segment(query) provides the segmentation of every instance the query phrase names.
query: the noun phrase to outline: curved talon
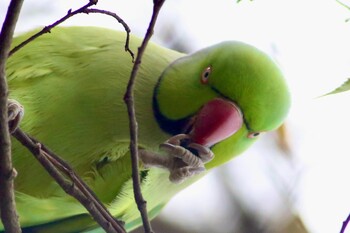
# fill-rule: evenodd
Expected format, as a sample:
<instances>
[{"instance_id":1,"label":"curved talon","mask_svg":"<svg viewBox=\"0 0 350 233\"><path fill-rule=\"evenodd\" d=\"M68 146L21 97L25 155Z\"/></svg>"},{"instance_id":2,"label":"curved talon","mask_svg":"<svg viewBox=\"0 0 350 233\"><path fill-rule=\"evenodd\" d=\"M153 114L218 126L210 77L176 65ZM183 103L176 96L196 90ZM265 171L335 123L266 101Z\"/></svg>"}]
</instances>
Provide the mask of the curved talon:
<instances>
[{"instance_id":1,"label":"curved talon","mask_svg":"<svg viewBox=\"0 0 350 233\"><path fill-rule=\"evenodd\" d=\"M168 155L181 159L183 162L192 167L204 167L202 159L193 154L192 152L185 148L181 146L178 146L167 143L164 143L160 145L160 148L164 150L168 153Z\"/></svg>"},{"instance_id":2,"label":"curved talon","mask_svg":"<svg viewBox=\"0 0 350 233\"><path fill-rule=\"evenodd\" d=\"M187 149L182 146L181 145L181 140L188 139L190 138L189 135L185 134L179 134L170 138L163 143L159 146L160 149L165 151L170 155L174 157L182 158L182 155L186 153L187 151Z\"/></svg>"},{"instance_id":3,"label":"curved talon","mask_svg":"<svg viewBox=\"0 0 350 233\"><path fill-rule=\"evenodd\" d=\"M199 156L203 162L204 163L211 161L214 157L214 154L209 148L199 144L195 143L191 143L187 146L190 148L191 148L195 149L198 153Z\"/></svg>"},{"instance_id":4,"label":"curved talon","mask_svg":"<svg viewBox=\"0 0 350 233\"><path fill-rule=\"evenodd\" d=\"M181 158L182 156L182 154L186 153L186 149L183 147L172 144L165 142L167 143L163 143L158 147L162 150L166 152L168 153L166 154L172 155L170 156Z\"/></svg>"},{"instance_id":5,"label":"curved talon","mask_svg":"<svg viewBox=\"0 0 350 233\"><path fill-rule=\"evenodd\" d=\"M160 145L159 148L165 152L169 156L164 159L159 159L157 160L162 167L166 167L170 172L169 180L174 183L179 183L189 177L202 172L205 171L204 164L209 161L213 159L214 155L212 151L208 148L202 145L195 143L191 143L190 136L187 134L179 134L172 137ZM198 156L191 151L190 149L195 150L198 154ZM153 163L153 166L155 166L159 163Z\"/></svg>"},{"instance_id":6,"label":"curved talon","mask_svg":"<svg viewBox=\"0 0 350 233\"><path fill-rule=\"evenodd\" d=\"M185 134L179 134L177 135L176 135L168 139L165 143L168 143L174 145L179 145L181 144L181 140L188 139L190 138L189 135Z\"/></svg>"},{"instance_id":7,"label":"curved talon","mask_svg":"<svg viewBox=\"0 0 350 233\"><path fill-rule=\"evenodd\" d=\"M160 149L162 150L169 151L174 147L176 147L174 145L167 142L163 142L165 143L161 143L159 146Z\"/></svg>"}]
</instances>

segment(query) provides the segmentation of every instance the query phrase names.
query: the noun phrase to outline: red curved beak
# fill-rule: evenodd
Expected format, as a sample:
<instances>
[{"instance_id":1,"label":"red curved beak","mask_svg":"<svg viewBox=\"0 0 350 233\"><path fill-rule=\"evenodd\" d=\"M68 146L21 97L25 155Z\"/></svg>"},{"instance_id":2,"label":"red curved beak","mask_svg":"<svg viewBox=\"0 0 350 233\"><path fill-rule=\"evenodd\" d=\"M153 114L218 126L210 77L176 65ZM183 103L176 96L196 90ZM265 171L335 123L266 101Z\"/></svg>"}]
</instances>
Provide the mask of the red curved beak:
<instances>
[{"instance_id":1,"label":"red curved beak","mask_svg":"<svg viewBox=\"0 0 350 233\"><path fill-rule=\"evenodd\" d=\"M191 138L193 142L209 147L229 137L238 131L241 127L243 123L243 116L239 107L231 101L220 98L215 98L204 105L199 112L196 117L194 123L192 131L190 133Z\"/></svg>"}]
</instances>

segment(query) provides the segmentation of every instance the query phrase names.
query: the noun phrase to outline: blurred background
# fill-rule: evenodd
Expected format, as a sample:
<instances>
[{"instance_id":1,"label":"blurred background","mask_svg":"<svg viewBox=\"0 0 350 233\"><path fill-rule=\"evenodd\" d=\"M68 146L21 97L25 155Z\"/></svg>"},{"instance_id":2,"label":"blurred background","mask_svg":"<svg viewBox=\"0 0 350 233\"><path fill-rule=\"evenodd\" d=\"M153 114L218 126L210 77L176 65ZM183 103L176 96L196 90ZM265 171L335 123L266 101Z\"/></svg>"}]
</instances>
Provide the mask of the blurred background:
<instances>
[{"instance_id":1,"label":"blurred background","mask_svg":"<svg viewBox=\"0 0 350 233\"><path fill-rule=\"evenodd\" d=\"M350 10L333 0L257 0L253 1L243 0L237 4L235 0L218 0L214 1L192 0L167 0L161 12L152 40L165 46L189 53L209 45L226 40L239 40L254 45L272 56L280 65L288 81L293 99L293 105L285 125L278 131L266 134L249 150L239 157L215 171L176 196L153 222L153 226L156 232L169 233L195 233L204 232L227 233L311 233L340 232L342 223L350 213L350 153L349 139L350 127L350 92L320 97L343 83L350 75L350 23L345 22L350 16ZM72 1L66 0L25 0L16 33L50 24L66 14L68 8L76 9L88 2L81 0ZM152 1L148 0L111 1L100 0L97 7L115 12L127 22L133 33L142 37L147 28L152 9ZM94 25L124 30L119 24L107 16L95 15L80 15L68 20L62 25ZM9 0L0 0L0 19L2 23ZM343 0L343 3L350 5L350 0ZM350 232L349 226L346 232Z\"/></svg>"}]
</instances>

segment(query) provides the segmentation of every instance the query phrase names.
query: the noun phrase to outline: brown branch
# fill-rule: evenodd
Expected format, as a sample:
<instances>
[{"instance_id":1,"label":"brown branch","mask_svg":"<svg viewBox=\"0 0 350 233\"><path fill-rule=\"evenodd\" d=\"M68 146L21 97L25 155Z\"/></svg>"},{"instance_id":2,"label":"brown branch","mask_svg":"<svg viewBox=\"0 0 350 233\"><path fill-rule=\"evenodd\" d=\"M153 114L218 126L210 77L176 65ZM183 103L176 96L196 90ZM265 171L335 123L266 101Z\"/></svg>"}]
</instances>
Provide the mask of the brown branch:
<instances>
[{"instance_id":1,"label":"brown branch","mask_svg":"<svg viewBox=\"0 0 350 233\"><path fill-rule=\"evenodd\" d=\"M153 12L150 23L144 38L141 45L138 49L138 51L128 84L124 99L127 106L129 118L130 136L130 147L132 167L132 174L134 194L135 200L141 215L145 232L149 233L153 232L149 220L147 212L147 204L142 195L140 184L139 170L138 149L138 128L134 105L134 96L133 89L139 67L141 63L141 59L148 43L150 39L153 34L154 27L160 10L165 0L154 0Z\"/></svg>"},{"instance_id":2,"label":"brown branch","mask_svg":"<svg viewBox=\"0 0 350 233\"><path fill-rule=\"evenodd\" d=\"M123 26L125 30L127 35L126 36L125 47L125 51L129 52L132 58L132 61L134 61L134 53L130 50L129 45L130 37L130 33L131 31L129 27L123 19L116 14L116 13L104 10L92 8L88 9L85 9L84 13L88 14L91 13L96 13L108 15L114 18Z\"/></svg>"},{"instance_id":3,"label":"brown branch","mask_svg":"<svg viewBox=\"0 0 350 233\"><path fill-rule=\"evenodd\" d=\"M341 228L340 233L345 233L346 228L347 226L350 221L350 213L347 218L345 219L347 220L344 220Z\"/></svg>"},{"instance_id":4,"label":"brown branch","mask_svg":"<svg viewBox=\"0 0 350 233\"><path fill-rule=\"evenodd\" d=\"M77 14L82 13L89 7L97 4L98 0L89 0L89 3L74 11L70 10L68 10L67 14L63 17L52 24L44 27L42 30L32 36L15 47L10 51L9 56L10 56L29 43L34 40L38 37L46 33L50 33L53 28L62 23L71 17Z\"/></svg>"},{"instance_id":5,"label":"brown branch","mask_svg":"<svg viewBox=\"0 0 350 233\"><path fill-rule=\"evenodd\" d=\"M13 135L32 152L40 163L45 167L48 172L64 190L68 194L76 198L89 212L98 223L108 232L125 232L124 228L118 224L121 224L115 221L103 204L99 202L95 195L65 162L51 152L45 147L25 134L18 128ZM154 1L153 15L148 29L142 44L138 50L138 54L131 75L128 90L125 96L125 101L130 108L128 106L128 111L131 118L130 122L131 136L132 134L130 147L133 161L133 166L136 170L133 169L133 175L135 199L141 214L146 233L152 231L147 215L146 202L142 197L138 172L137 130L137 126L134 107L133 106L133 96L132 89L139 65L141 64L141 58L149 40L153 33L153 29L159 12L165 0ZM39 32L35 34L11 50L9 56L40 36L46 33L50 33L51 29L73 16L80 13L100 13L112 16L122 24L127 32L127 36L125 46L125 50L129 52L134 60L134 55L129 47L130 30L128 26L119 16L112 12L96 9L87 9L91 6L96 4L98 0L90 0L89 3L74 11L69 10L66 15L54 23L45 27ZM61 173L61 172L72 181L69 182Z\"/></svg>"},{"instance_id":6,"label":"brown branch","mask_svg":"<svg viewBox=\"0 0 350 233\"><path fill-rule=\"evenodd\" d=\"M100 201L96 195L74 171L72 167L57 155L44 145L39 142L35 139L29 136L28 137L35 143L41 145L42 150L47 156L51 163L68 177L69 177L74 185L77 186L80 191L90 200L95 204L98 212L95 214L102 214L106 221L110 224L116 229L120 232L125 232L125 229L123 228L124 222L119 221L112 216L104 205Z\"/></svg>"},{"instance_id":7,"label":"brown branch","mask_svg":"<svg viewBox=\"0 0 350 233\"><path fill-rule=\"evenodd\" d=\"M9 56L16 52L23 47L40 36L46 33L50 33L52 29L65 21L71 17L77 14L83 13L87 14L91 13L95 13L104 14L112 17L116 19L124 28L126 32L126 34L125 51L129 52L132 58L133 61L134 59L134 54L129 47L130 35L130 31L131 31L129 27L124 20L115 13L109 11L91 8L88 7L90 7L97 4L98 0L90 0L89 3L74 11L70 10L68 10L67 14L63 17L52 24L44 27L42 30L33 35L32 36L15 47L10 51Z\"/></svg>"},{"instance_id":8,"label":"brown branch","mask_svg":"<svg viewBox=\"0 0 350 233\"><path fill-rule=\"evenodd\" d=\"M15 28L20 12L22 6L23 0L12 0L9 5L6 17L3 23L0 35L0 212L1 218L5 231L9 233L19 233L21 230L16 209L14 193L14 186L13 182L16 172L12 166L11 149L11 143L8 125L8 112L7 103L8 93L7 82L5 76L5 72L6 62L12 41L12 39Z\"/></svg>"},{"instance_id":9,"label":"brown branch","mask_svg":"<svg viewBox=\"0 0 350 233\"><path fill-rule=\"evenodd\" d=\"M73 170L70 166L42 144L29 136L19 129L17 129L13 135L25 146L28 148L47 171L63 189L68 194L76 198L89 212L96 222L100 224L102 228L108 232L113 232L122 233L126 232L122 223L114 219L103 204L99 200L93 192L80 178ZM43 28L41 31L35 34L11 50L10 53L6 52L6 57L11 55L29 43L45 33L49 33L51 29L73 16L80 13L99 13L108 15L113 17L124 26L127 36L125 46L125 50L129 52L133 60L135 56L129 48L130 29L126 23L117 15L114 13L97 9L87 9L91 6L97 4L98 0L90 0L89 3L74 11L69 10L66 15L52 24ZM6 102L7 100L7 94L6 96ZM68 177L70 181L67 180Z\"/></svg>"},{"instance_id":10,"label":"brown branch","mask_svg":"<svg viewBox=\"0 0 350 233\"><path fill-rule=\"evenodd\" d=\"M88 211L93 218L106 232L113 233L124 233L126 232L123 226L123 223L116 220L113 217L101 202L97 198L93 192L79 177L68 164L47 148L36 140L32 138L18 128L12 135L32 153L35 157L62 188L65 192L78 200Z\"/></svg>"}]
</instances>

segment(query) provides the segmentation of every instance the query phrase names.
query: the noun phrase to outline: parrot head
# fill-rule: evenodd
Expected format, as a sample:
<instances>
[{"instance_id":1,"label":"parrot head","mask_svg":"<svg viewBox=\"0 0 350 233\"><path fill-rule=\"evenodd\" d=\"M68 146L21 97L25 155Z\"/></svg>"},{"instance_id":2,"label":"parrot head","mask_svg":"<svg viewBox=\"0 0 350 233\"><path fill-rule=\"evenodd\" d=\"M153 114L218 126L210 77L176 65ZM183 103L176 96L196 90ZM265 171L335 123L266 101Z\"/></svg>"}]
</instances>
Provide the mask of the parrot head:
<instances>
[{"instance_id":1,"label":"parrot head","mask_svg":"<svg viewBox=\"0 0 350 233\"><path fill-rule=\"evenodd\" d=\"M161 75L154 91L153 104L155 116L162 130L173 135L183 133L189 134L194 142L211 148L216 157L205 166L209 169L226 162L247 148L261 133L275 129L281 125L287 114L290 106L290 95L282 73L274 61L264 53L252 46L239 42L223 42L190 55L180 58L169 65Z\"/></svg>"}]
</instances>

